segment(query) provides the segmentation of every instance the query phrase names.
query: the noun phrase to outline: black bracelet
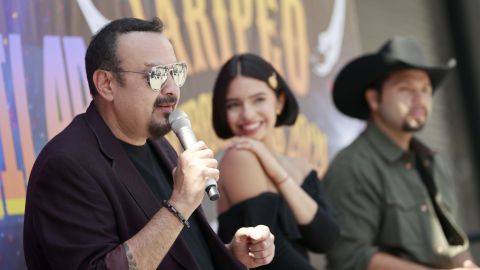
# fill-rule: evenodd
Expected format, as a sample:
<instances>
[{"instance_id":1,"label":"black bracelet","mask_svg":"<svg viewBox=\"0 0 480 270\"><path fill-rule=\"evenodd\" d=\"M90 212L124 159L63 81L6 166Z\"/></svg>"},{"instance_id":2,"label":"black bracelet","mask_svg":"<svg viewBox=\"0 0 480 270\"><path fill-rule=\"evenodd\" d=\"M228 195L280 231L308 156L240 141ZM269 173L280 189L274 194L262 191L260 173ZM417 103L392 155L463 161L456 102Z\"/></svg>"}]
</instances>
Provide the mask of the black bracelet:
<instances>
[{"instance_id":1,"label":"black bracelet","mask_svg":"<svg viewBox=\"0 0 480 270\"><path fill-rule=\"evenodd\" d=\"M167 200L163 200L162 204L173 214L180 220L182 224L188 228L190 228L190 225L187 219L168 201Z\"/></svg>"}]
</instances>

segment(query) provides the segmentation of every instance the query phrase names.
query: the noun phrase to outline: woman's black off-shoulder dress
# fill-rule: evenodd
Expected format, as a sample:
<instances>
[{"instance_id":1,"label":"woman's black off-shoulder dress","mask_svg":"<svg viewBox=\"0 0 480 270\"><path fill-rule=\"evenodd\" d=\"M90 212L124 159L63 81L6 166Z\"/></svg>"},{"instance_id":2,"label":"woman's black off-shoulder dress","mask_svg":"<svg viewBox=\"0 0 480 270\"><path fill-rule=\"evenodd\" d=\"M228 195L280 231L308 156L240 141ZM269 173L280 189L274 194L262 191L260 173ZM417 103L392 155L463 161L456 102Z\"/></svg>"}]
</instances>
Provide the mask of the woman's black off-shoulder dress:
<instances>
[{"instance_id":1,"label":"woman's black off-shoulder dress","mask_svg":"<svg viewBox=\"0 0 480 270\"><path fill-rule=\"evenodd\" d=\"M309 263L308 250L318 253L323 253L333 246L334 242L338 235L339 231L337 224L335 223L330 205L327 201L326 196L323 190L322 184L318 179L317 174L313 169L304 180L301 187L315 200L318 205L318 209L311 223L306 225L298 225L287 203L280 194L272 192L265 192L253 198L246 200L235 205L218 217L219 225L218 233L221 239L225 242L229 242L237 230L242 227L254 226L262 224L268 226L275 237L275 256L272 262L268 265L255 269L298 270L309 270L315 268Z\"/></svg>"}]
</instances>

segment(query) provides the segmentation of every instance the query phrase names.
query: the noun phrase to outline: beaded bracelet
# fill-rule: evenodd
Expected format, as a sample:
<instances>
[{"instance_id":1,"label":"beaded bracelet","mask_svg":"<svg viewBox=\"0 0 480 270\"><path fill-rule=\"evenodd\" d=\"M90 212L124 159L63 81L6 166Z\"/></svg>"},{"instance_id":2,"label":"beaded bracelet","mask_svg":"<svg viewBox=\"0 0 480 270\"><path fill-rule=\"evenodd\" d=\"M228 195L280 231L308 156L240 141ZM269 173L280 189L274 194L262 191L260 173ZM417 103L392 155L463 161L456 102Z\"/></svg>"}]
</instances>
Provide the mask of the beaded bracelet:
<instances>
[{"instance_id":1,"label":"beaded bracelet","mask_svg":"<svg viewBox=\"0 0 480 270\"><path fill-rule=\"evenodd\" d=\"M182 224L188 228L190 228L190 224L188 220L167 200L163 200L162 204L165 207L174 215L179 219Z\"/></svg>"}]
</instances>

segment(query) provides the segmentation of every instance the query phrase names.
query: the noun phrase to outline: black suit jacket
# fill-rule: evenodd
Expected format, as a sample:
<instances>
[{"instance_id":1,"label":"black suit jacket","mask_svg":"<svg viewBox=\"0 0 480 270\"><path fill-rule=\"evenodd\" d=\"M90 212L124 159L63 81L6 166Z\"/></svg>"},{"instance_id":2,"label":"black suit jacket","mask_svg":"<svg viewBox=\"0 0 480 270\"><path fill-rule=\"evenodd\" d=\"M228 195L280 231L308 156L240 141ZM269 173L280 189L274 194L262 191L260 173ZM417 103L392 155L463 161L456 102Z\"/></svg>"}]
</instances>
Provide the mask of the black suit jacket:
<instances>
[{"instance_id":1,"label":"black suit jacket","mask_svg":"<svg viewBox=\"0 0 480 270\"><path fill-rule=\"evenodd\" d=\"M85 114L78 115L67 128L49 142L40 153L33 167L28 186L24 226L24 248L27 265L30 269L128 269L125 252L121 244L139 231L161 207L135 167L131 162L121 146L101 117L92 102ZM198 217L200 228L212 253L216 267L220 269L245 269L229 252L210 227L201 210L197 209L193 214ZM200 269L186 247L187 243L178 238L160 264L159 269ZM174 168L177 158L176 152L164 138L152 143L163 165L170 171Z\"/></svg>"}]
</instances>

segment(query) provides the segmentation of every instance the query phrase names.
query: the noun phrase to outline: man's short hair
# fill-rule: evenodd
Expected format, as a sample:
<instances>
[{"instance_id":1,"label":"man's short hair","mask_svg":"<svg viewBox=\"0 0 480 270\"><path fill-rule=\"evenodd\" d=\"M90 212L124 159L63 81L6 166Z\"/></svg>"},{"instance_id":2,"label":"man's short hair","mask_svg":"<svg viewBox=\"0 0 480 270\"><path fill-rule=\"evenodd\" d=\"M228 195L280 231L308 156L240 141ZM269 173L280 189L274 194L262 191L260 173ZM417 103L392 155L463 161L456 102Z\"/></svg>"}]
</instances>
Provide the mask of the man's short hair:
<instances>
[{"instance_id":1,"label":"man's short hair","mask_svg":"<svg viewBox=\"0 0 480 270\"><path fill-rule=\"evenodd\" d=\"M85 59L86 73L89 87L92 97L98 94L98 92L93 81L93 74L97 69L113 70L111 71L119 70L120 62L116 55L117 41L119 35L131 32L151 32L162 33L164 28L164 23L158 18L156 17L149 21L133 18L122 18L111 22L105 26L93 36L86 52ZM122 83L122 78L117 72L113 75Z\"/></svg>"}]
</instances>

